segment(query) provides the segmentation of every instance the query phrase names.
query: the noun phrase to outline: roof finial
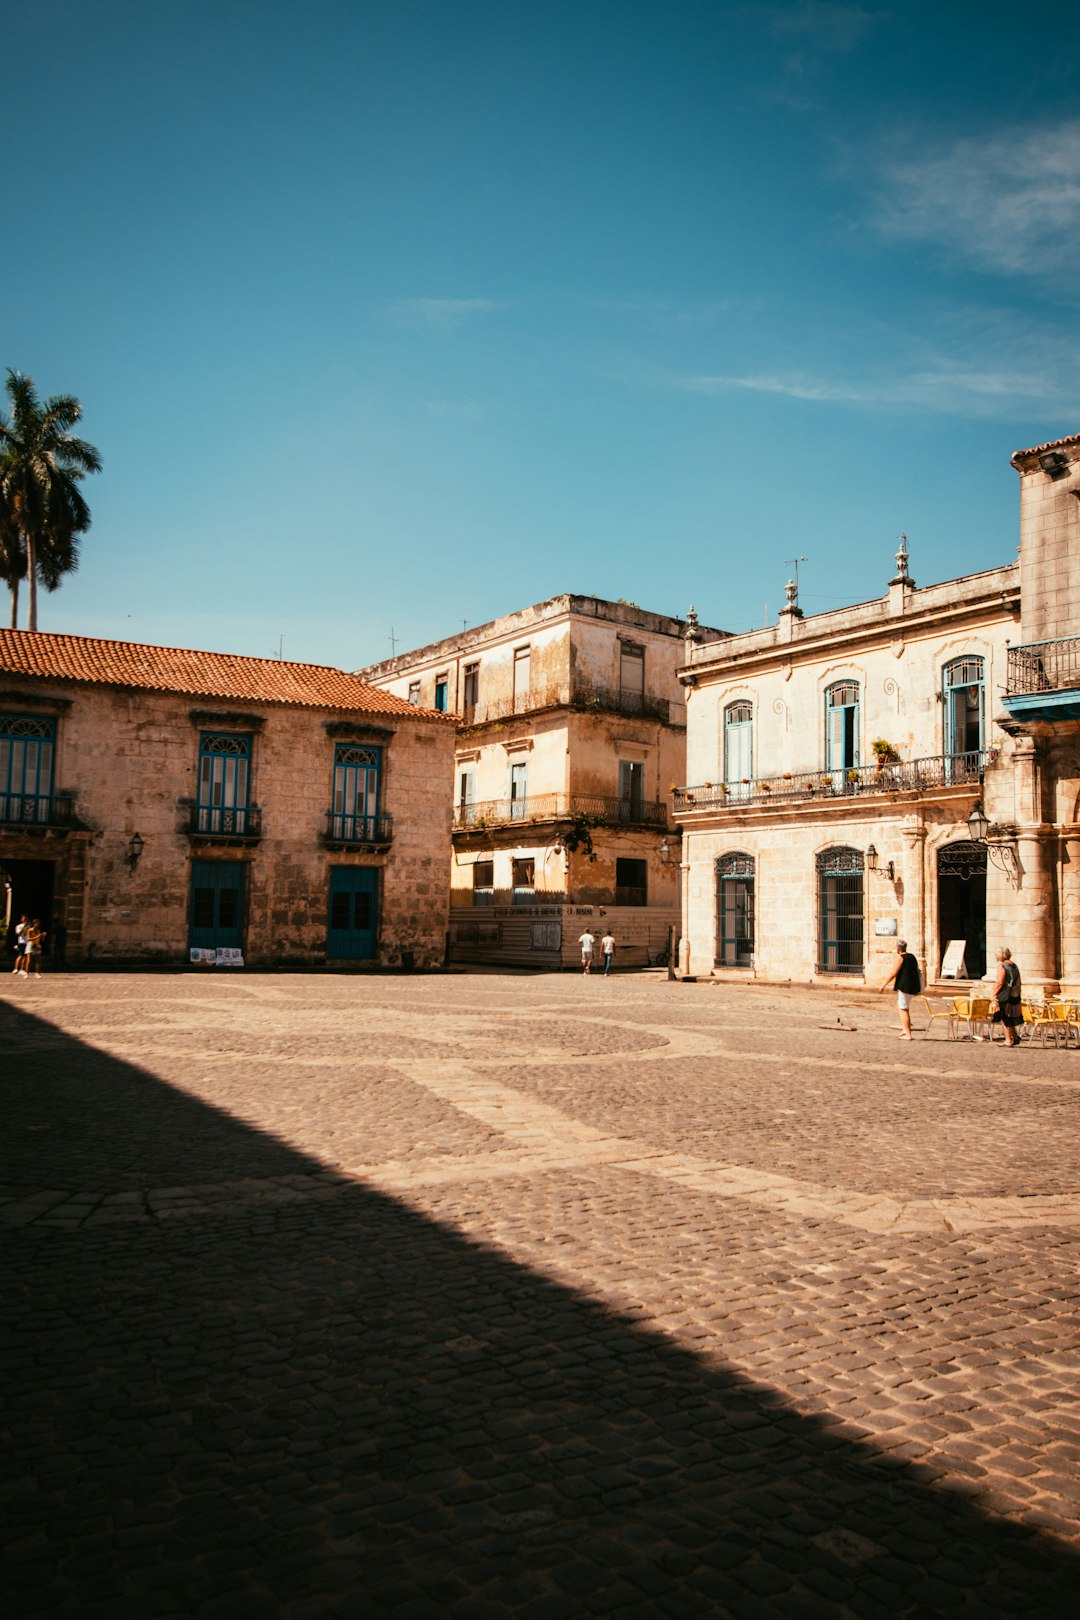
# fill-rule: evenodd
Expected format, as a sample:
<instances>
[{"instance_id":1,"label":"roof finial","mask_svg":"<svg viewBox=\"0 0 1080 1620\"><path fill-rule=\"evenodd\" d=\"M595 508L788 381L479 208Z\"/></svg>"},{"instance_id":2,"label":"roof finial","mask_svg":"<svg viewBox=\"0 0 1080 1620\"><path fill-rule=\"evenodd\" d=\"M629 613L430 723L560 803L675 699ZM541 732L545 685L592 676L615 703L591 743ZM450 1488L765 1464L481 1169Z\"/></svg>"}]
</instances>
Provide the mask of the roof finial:
<instances>
[{"instance_id":1,"label":"roof finial","mask_svg":"<svg viewBox=\"0 0 1080 1620\"><path fill-rule=\"evenodd\" d=\"M898 548L895 555L896 574L890 583L894 585L899 584L910 587L914 587L916 582L909 575L909 557L906 533L898 535Z\"/></svg>"}]
</instances>

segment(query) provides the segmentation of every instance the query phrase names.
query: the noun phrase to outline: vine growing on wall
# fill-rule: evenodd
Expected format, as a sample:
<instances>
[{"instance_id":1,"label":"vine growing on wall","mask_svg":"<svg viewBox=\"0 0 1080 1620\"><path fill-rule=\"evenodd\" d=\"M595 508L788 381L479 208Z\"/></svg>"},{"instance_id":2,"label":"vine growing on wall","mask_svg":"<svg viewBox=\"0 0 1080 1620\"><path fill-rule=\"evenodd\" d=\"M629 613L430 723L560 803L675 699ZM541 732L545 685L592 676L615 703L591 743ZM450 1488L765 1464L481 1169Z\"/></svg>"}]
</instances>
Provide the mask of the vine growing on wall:
<instances>
[{"instance_id":1,"label":"vine growing on wall","mask_svg":"<svg viewBox=\"0 0 1080 1620\"><path fill-rule=\"evenodd\" d=\"M590 862L594 862L597 858L592 839L592 831L597 828L608 825L607 818L601 814L591 814L583 812L574 812L570 818L570 826L561 833L561 843L569 854L581 852Z\"/></svg>"}]
</instances>

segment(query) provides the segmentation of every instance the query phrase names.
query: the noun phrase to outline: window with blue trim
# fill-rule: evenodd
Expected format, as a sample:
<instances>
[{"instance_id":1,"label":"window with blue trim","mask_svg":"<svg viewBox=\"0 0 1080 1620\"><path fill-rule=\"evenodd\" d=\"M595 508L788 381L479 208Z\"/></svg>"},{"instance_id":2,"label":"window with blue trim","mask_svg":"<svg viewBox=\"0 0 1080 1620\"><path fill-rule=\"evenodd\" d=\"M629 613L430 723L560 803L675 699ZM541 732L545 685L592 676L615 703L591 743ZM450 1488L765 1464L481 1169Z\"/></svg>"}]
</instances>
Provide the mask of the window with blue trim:
<instances>
[{"instance_id":1,"label":"window with blue trim","mask_svg":"<svg viewBox=\"0 0 1080 1620\"><path fill-rule=\"evenodd\" d=\"M331 823L331 836L336 840L348 842L377 842L380 804L381 748L369 744L340 743L335 745Z\"/></svg>"},{"instance_id":2,"label":"window with blue trim","mask_svg":"<svg viewBox=\"0 0 1080 1620\"><path fill-rule=\"evenodd\" d=\"M245 734L201 733L197 805L197 830L202 833L242 836L248 832L250 779L251 737Z\"/></svg>"},{"instance_id":3,"label":"window with blue trim","mask_svg":"<svg viewBox=\"0 0 1080 1620\"><path fill-rule=\"evenodd\" d=\"M0 714L0 823L49 823L52 803L55 721L49 718Z\"/></svg>"},{"instance_id":4,"label":"window with blue trim","mask_svg":"<svg viewBox=\"0 0 1080 1620\"><path fill-rule=\"evenodd\" d=\"M954 660L945 666L943 673L944 737L944 754L954 756L978 753L982 747L984 688L984 660L977 655Z\"/></svg>"},{"instance_id":5,"label":"window with blue trim","mask_svg":"<svg viewBox=\"0 0 1080 1620\"><path fill-rule=\"evenodd\" d=\"M724 711L724 782L731 795L737 797L749 795L753 770L752 747L752 704L746 700L728 704Z\"/></svg>"},{"instance_id":6,"label":"window with blue trim","mask_svg":"<svg viewBox=\"0 0 1080 1620\"><path fill-rule=\"evenodd\" d=\"M834 773L858 767L859 735L859 684L853 680L834 683L825 693L826 727L825 743L826 769Z\"/></svg>"}]
</instances>

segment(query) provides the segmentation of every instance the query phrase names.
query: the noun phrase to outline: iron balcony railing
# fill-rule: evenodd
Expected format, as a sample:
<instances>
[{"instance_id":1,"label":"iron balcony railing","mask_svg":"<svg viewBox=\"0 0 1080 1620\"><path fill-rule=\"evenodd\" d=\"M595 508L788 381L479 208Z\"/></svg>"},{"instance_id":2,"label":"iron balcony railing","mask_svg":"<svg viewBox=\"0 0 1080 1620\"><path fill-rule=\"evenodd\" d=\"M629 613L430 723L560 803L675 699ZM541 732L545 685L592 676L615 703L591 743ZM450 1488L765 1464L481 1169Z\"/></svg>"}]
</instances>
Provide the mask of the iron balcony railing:
<instances>
[{"instance_id":1,"label":"iron balcony railing","mask_svg":"<svg viewBox=\"0 0 1080 1620\"><path fill-rule=\"evenodd\" d=\"M1006 696L1018 696L1080 688L1080 636L1046 641L1008 648Z\"/></svg>"},{"instance_id":2,"label":"iron balcony railing","mask_svg":"<svg viewBox=\"0 0 1080 1620\"><path fill-rule=\"evenodd\" d=\"M630 716L638 715L667 722L670 716L670 704L668 700L632 690L611 688L591 683L575 682L531 688L527 691L493 701L464 706L461 717L465 725L479 725L553 708L569 708L582 712L607 712Z\"/></svg>"},{"instance_id":3,"label":"iron balcony railing","mask_svg":"<svg viewBox=\"0 0 1080 1620\"><path fill-rule=\"evenodd\" d=\"M70 794L30 794L0 793L0 825L46 828L64 828L74 825L74 796Z\"/></svg>"},{"instance_id":4,"label":"iron balcony railing","mask_svg":"<svg viewBox=\"0 0 1080 1620\"><path fill-rule=\"evenodd\" d=\"M652 827L663 828L669 823L666 804L611 796L551 793L515 799L508 798L455 805L453 826L456 831L522 822L553 821L580 815L595 818L595 825Z\"/></svg>"},{"instance_id":5,"label":"iron balcony railing","mask_svg":"<svg viewBox=\"0 0 1080 1620\"><path fill-rule=\"evenodd\" d=\"M188 833L207 837L237 839L256 839L262 837L261 808L255 805L243 806L209 806L193 804L188 807Z\"/></svg>"},{"instance_id":6,"label":"iron balcony railing","mask_svg":"<svg viewBox=\"0 0 1080 1620\"><path fill-rule=\"evenodd\" d=\"M676 817L705 811L738 810L750 804L802 801L872 794L888 795L979 782L986 767L994 761L994 750L981 751L828 771L809 771L765 778L752 778L734 782L677 788L674 793L674 813Z\"/></svg>"},{"instance_id":7,"label":"iron balcony railing","mask_svg":"<svg viewBox=\"0 0 1080 1620\"><path fill-rule=\"evenodd\" d=\"M344 813L331 811L326 811L326 831L324 836L327 843L356 846L389 845L393 840L393 818L390 814L371 815Z\"/></svg>"}]
</instances>

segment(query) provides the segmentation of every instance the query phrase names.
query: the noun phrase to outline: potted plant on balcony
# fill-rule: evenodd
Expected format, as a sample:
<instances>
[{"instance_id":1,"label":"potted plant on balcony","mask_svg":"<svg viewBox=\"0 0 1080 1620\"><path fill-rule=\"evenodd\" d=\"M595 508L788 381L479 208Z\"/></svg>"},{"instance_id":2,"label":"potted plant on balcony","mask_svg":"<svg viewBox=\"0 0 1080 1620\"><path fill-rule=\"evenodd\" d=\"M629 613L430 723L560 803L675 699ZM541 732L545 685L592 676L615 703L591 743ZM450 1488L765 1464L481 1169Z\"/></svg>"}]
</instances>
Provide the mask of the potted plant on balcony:
<instances>
[{"instance_id":1,"label":"potted plant on balcony","mask_svg":"<svg viewBox=\"0 0 1080 1620\"><path fill-rule=\"evenodd\" d=\"M885 738L879 738L874 740L871 746L875 757L877 771L883 770L886 765L899 763L899 755L893 744Z\"/></svg>"}]
</instances>

